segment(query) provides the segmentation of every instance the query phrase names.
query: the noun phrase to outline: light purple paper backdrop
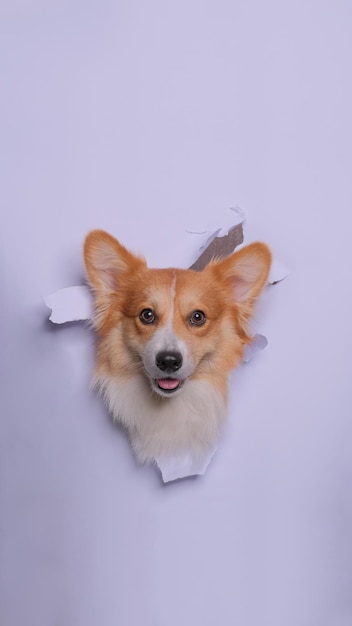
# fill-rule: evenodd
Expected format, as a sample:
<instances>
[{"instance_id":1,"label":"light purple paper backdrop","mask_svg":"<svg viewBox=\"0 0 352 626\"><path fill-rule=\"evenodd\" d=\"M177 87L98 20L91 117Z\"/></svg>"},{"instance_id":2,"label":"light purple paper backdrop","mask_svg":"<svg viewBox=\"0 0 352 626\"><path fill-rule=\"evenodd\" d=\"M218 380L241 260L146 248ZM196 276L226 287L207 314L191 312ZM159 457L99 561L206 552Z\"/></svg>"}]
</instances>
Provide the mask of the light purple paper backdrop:
<instances>
[{"instance_id":1,"label":"light purple paper backdrop","mask_svg":"<svg viewBox=\"0 0 352 626\"><path fill-rule=\"evenodd\" d=\"M352 6L347 0L299 2L107 1L78 2L3 0L0 9L1 291L0 626L215 626L349 626L352 622L352 525L351 326ZM155 265L188 265L185 227L201 227L238 202L248 213L248 231L268 242L293 271L288 280L267 292L257 314L270 345L256 360L238 370L233 379L227 435L204 478L163 486L155 469L136 466L123 433L111 423L99 399L88 390L93 363L93 335L85 327L52 328L40 296L76 283L84 276L80 250L84 236L93 226L107 229Z\"/></svg>"}]
</instances>

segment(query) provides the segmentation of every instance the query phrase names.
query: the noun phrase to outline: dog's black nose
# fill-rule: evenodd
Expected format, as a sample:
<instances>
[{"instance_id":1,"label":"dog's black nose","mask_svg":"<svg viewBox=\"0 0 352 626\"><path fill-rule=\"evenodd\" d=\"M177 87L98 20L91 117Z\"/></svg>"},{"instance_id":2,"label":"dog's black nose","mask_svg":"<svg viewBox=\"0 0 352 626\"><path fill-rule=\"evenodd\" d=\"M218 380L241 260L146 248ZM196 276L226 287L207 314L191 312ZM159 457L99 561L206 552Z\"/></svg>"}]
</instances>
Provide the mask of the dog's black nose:
<instances>
[{"instance_id":1,"label":"dog's black nose","mask_svg":"<svg viewBox=\"0 0 352 626\"><path fill-rule=\"evenodd\" d=\"M156 356L156 364L158 368L162 371L167 373L171 373L178 370L182 365L183 360L181 353L175 352L161 351Z\"/></svg>"}]
</instances>

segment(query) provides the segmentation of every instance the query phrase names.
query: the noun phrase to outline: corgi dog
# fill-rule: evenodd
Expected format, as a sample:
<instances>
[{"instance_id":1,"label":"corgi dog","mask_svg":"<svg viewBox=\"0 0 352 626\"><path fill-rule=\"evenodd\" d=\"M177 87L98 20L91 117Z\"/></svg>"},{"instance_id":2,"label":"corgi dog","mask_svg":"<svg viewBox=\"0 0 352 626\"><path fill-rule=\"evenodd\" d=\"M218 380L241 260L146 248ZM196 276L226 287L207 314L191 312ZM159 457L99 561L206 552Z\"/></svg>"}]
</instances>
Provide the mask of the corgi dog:
<instances>
[{"instance_id":1,"label":"corgi dog","mask_svg":"<svg viewBox=\"0 0 352 626\"><path fill-rule=\"evenodd\" d=\"M271 252L264 243L253 243L223 259L214 259L201 271L186 269L150 269L142 257L134 255L109 234L101 230L94 230L87 235L84 247L84 257L89 283L94 296L95 315L93 323L97 333L97 350L94 383L103 395L109 411L127 430L136 457L142 463L188 454L201 463L218 442L225 421L229 375L242 359L245 346L251 341L248 325L256 299L266 284L271 263Z\"/></svg>"}]
</instances>

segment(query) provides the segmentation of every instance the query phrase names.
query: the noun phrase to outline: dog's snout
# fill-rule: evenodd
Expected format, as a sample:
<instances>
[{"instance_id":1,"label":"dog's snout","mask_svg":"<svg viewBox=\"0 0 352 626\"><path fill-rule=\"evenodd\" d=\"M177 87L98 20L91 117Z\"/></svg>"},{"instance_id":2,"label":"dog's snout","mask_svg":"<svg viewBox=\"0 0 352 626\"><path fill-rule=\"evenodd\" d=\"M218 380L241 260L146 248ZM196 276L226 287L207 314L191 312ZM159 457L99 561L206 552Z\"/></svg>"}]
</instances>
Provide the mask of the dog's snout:
<instances>
[{"instance_id":1,"label":"dog's snout","mask_svg":"<svg viewBox=\"0 0 352 626\"><path fill-rule=\"evenodd\" d=\"M171 373L177 371L182 365L183 360L182 356L180 352L175 352L161 351L156 356L156 364L159 369L163 372L167 373Z\"/></svg>"}]
</instances>

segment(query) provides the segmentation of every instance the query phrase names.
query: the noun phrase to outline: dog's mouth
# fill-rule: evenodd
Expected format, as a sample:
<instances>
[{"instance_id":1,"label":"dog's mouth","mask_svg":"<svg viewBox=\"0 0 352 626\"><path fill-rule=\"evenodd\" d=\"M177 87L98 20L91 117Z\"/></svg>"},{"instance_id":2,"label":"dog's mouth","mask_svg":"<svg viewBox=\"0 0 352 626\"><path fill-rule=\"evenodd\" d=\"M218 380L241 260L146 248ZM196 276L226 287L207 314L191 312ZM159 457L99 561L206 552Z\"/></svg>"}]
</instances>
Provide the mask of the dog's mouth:
<instances>
[{"instance_id":1,"label":"dog's mouth","mask_svg":"<svg viewBox=\"0 0 352 626\"><path fill-rule=\"evenodd\" d=\"M164 393L169 394L171 394L175 392L181 388L183 382L181 379L168 377L166 378L154 379L154 383L156 387Z\"/></svg>"}]
</instances>

